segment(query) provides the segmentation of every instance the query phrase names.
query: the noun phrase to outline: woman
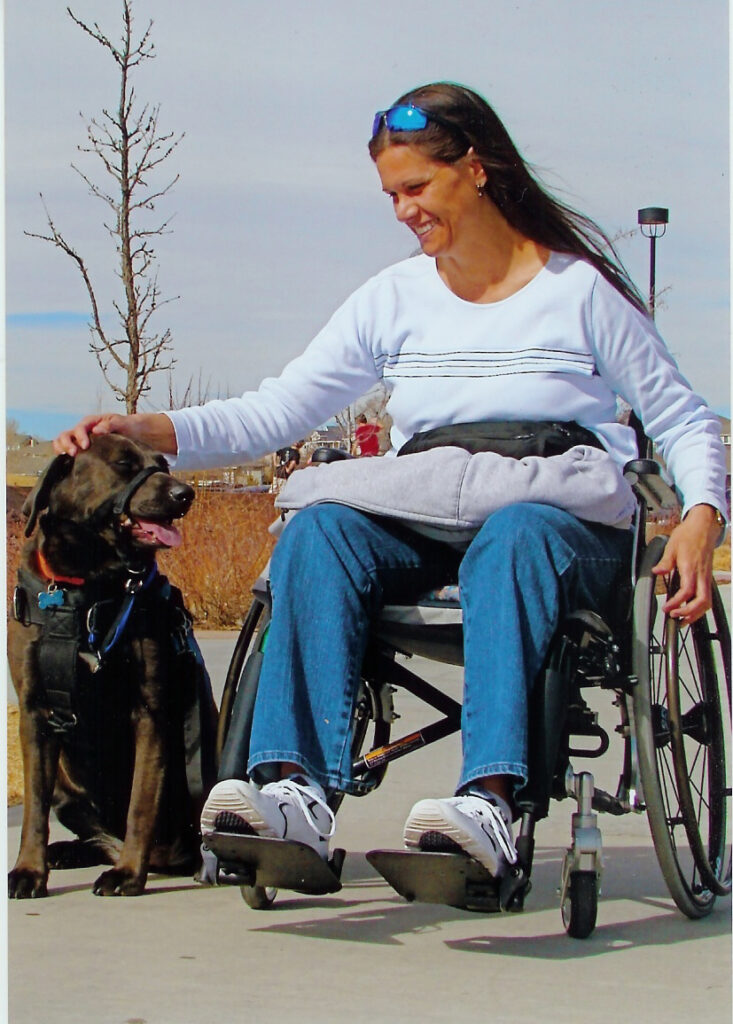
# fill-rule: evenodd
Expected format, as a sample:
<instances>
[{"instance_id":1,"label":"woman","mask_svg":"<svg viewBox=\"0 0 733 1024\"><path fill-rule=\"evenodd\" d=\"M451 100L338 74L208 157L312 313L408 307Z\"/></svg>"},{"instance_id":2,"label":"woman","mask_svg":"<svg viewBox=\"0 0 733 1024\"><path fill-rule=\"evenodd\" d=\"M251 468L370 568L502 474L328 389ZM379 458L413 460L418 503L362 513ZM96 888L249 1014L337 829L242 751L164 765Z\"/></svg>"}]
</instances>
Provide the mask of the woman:
<instances>
[{"instance_id":1,"label":"woman","mask_svg":"<svg viewBox=\"0 0 733 1024\"><path fill-rule=\"evenodd\" d=\"M636 455L633 430L616 422L616 395L629 401L656 442L684 499L683 520L674 531L656 573L679 573L679 585L664 607L670 615L692 623L710 607L712 554L724 524L724 462L717 421L682 378L631 283L606 253L608 242L594 225L548 196L533 178L496 115L482 98L462 86L440 83L413 90L375 118L369 150L396 216L418 239L422 254L382 271L353 294L299 358L253 394L167 414L87 417L56 440L56 450L74 454L93 434L119 430L178 457L178 466L222 464L254 457L312 429L382 379L389 390L394 449L418 431L441 425L490 420L572 419L594 432L620 466ZM369 625L382 604L407 599L445 580L458 579L464 615L465 670L462 771L454 797L420 800L406 820L405 843L415 848L466 850L497 876L516 857L511 830L513 793L526 777L527 701L562 611L581 605L603 611L630 559L628 531L586 523L555 507L523 503L490 515L462 558L451 548L394 523L338 505L320 505L301 511L283 533L272 560L272 619L254 719L248 770L254 782L222 781L211 793L201 821L204 834L222 826L306 841L325 856L335 823L324 801L329 788L351 789L348 727Z\"/></svg>"}]
</instances>

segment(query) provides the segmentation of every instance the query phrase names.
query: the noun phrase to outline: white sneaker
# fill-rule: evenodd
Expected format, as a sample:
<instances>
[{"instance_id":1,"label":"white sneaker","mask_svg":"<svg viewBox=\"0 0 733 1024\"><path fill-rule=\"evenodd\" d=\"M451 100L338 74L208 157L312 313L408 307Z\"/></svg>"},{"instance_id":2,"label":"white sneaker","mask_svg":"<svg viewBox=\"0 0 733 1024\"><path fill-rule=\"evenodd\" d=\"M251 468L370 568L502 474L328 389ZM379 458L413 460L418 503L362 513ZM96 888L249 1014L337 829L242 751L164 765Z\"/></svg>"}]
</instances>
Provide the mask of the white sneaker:
<instances>
[{"instance_id":1,"label":"white sneaker","mask_svg":"<svg viewBox=\"0 0 733 1024\"><path fill-rule=\"evenodd\" d=\"M260 789L251 783L238 780L226 780L214 785L204 806L201 818L201 828L204 839L215 831L243 833L265 837L299 841L313 847L325 860L328 856L328 844L335 831L335 818L327 804L324 792L319 785L301 776L302 782L291 778L267 784Z\"/></svg>"},{"instance_id":2,"label":"white sneaker","mask_svg":"<svg viewBox=\"0 0 733 1024\"><path fill-rule=\"evenodd\" d=\"M508 865L516 862L517 856L512 835L511 823L495 798L490 794L485 797L468 794L446 799L424 799L415 804L405 824L404 841L406 847L435 852L465 852L481 863L493 877L501 877Z\"/></svg>"}]
</instances>

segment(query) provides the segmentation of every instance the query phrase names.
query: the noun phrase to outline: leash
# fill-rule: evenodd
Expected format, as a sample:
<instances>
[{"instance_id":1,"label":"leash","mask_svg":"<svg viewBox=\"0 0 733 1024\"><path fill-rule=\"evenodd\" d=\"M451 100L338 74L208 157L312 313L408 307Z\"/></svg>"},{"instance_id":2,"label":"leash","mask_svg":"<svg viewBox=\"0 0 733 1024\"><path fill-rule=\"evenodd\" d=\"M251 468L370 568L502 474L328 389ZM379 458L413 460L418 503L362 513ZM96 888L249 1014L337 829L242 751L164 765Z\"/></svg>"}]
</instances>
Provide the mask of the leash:
<instances>
[{"instance_id":1,"label":"leash","mask_svg":"<svg viewBox=\"0 0 733 1024\"><path fill-rule=\"evenodd\" d=\"M103 602L95 602L89 609L86 620L86 625L88 633L87 640L90 649L95 656L100 667L107 656L114 648L122 637L129 622L139 596L145 592L158 574L157 564L154 562L146 578L143 580L141 575L130 576L125 583L124 588L126 593L119 610L112 624L107 630L100 643L100 633L97 632L97 625L98 611Z\"/></svg>"}]
</instances>

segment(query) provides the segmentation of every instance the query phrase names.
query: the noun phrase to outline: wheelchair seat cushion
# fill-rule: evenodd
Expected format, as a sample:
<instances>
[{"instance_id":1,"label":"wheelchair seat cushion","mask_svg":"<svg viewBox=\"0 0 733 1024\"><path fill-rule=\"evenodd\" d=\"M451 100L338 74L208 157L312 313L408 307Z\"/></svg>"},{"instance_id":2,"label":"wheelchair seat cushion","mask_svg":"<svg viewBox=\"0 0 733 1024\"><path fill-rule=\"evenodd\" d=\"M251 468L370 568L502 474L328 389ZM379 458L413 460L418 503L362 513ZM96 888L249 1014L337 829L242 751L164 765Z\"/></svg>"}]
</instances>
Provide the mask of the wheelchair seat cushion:
<instances>
[{"instance_id":1,"label":"wheelchair seat cushion","mask_svg":"<svg viewBox=\"0 0 733 1024\"><path fill-rule=\"evenodd\" d=\"M514 459L491 452L470 453L458 447L441 447L396 458L356 460L306 468L291 476L274 503L282 509L295 510L323 502L341 503L369 513L397 518L421 532L461 546L467 545L492 512L519 502L535 502L561 508L585 520L624 529L629 528L636 505L634 494L615 461L607 452L581 444L557 456Z\"/></svg>"},{"instance_id":2,"label":"wheelchair seat cushion","mask_svg":"<svg viewBox=\"0 0 733 1024\"><path fill-rule=\"evenodd\" d=\"M462 626L462 612L458 585L453 584L434 589L420 596L413 604L399 605L387 605L382 608L380 621L415 626Z\"/></svg>"}]
</instances>

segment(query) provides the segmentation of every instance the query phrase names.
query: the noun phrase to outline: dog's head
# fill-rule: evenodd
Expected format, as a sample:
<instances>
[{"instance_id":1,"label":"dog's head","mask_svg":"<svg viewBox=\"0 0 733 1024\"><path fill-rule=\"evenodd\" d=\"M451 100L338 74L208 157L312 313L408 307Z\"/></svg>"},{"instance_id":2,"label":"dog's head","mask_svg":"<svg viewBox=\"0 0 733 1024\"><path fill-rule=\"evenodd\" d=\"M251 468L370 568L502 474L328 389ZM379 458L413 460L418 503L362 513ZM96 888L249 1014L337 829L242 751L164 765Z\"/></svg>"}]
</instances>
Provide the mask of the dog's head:
<instances>
[{"instance_id":1,"label":"dog's head","mask_svg":"<svg viewBox=\"0 0 733 1024\"><path fill-rule=\"evenodd\" d=\"M171 476L165 457L143 444L114 434L94 437L89 448L73 457L60 455L51 462L26 501L22 512L27 516L26 537L31 535L42 512L41 525L47 541L54 532L62 538L62 543L91 544L91 537L97 537L122 557L144 556L160 548L176 547L182 539L174 521L186 514L194 497L193 488Z\"/></svg>"}]
</instances>

